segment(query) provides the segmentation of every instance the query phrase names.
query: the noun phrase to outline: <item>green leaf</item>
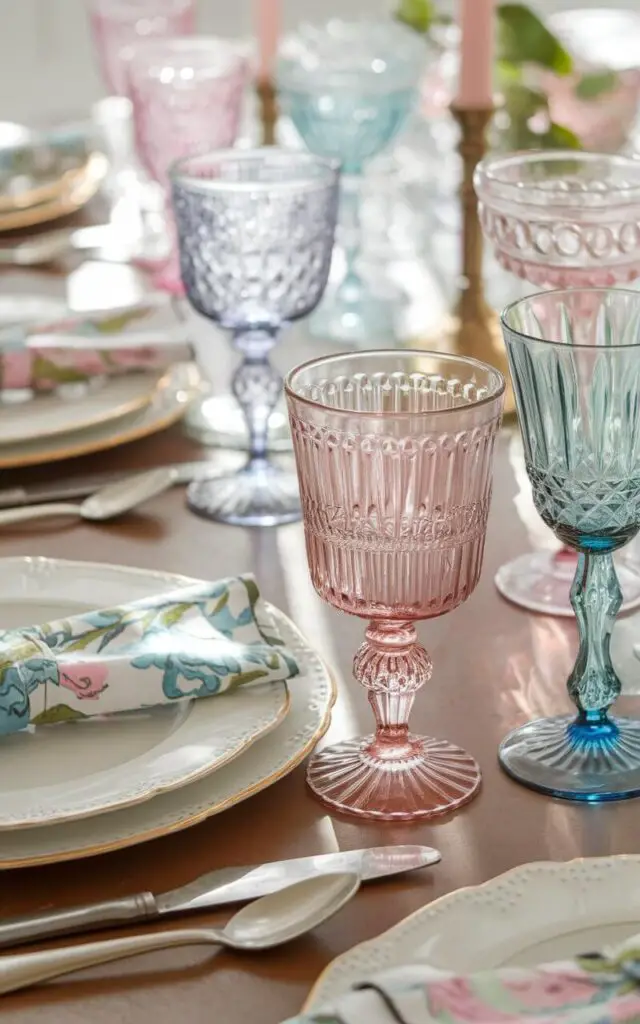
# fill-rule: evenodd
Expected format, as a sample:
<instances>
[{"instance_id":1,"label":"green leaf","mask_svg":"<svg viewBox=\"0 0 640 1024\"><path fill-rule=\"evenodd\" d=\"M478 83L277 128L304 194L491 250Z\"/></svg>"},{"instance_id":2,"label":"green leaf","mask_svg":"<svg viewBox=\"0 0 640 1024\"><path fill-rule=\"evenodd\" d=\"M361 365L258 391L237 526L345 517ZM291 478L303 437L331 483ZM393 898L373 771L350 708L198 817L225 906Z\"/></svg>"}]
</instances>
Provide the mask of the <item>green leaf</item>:
<instances>
[{"instance_id":1,"label":"green leaf","mask_svg":"<svg viewBox=\"0 0 640 1024\"><path fill-rule=\"evenodd\" d=\"M169 628L177 623L193 606L189 603L182 603L173 606L161 613L160 618L161 623L164 627Z\"/></svg>"},{"instance_id":2,"label":"green leaf","mask_svg":"<svg viewBox=\"0 0 640 1024\"><path fill-rule=\"evenodd\" d=\"M518 82L513 81L503 90L504 108L512 119L527 121L541 110L546 110L548 105L547 95Z\"/></svg>"},{"instance_id":3,"label":"green leaf","mask_svg":"<svg viewBox=\"0 0 640 1024\"><path fill-rule=\"evenodd\" d=\"M90 630L83 634L65 647L65 653L84 650L93 642L103 637L107 630L107 626Z\"/></svg>"},{"instance_id":4,"label":"green leaf","mask_svg":"<svg viewBox=\"0 0 640 1024\"><path fill-rule=\"evenodd\" d=\"M230 678L227 689L231 689L243 684L247 684L268 676L267 672L263 670L254 670L236 674Z\"/></svg>"},{"instance_id":5,"label":"green leaf","mask_svg":"<svg viewBox=\"0 0 640 1024\"><path fill-rule=\"evenodd\" d=\"M529 63L538 65L554 72L559 75L568 75L573 69L572 57L536 14L523 4L502 4L497 7L498 30L497 47L499 59L516 65Z\"/></svg>"},{"instance_id":6,"label":"green leaf","mask_svg":"<svg viewBox=\"0 0 640 1024\"><path fill-rule=\"evenodd\" d=\"M434 0L400 0L399 6L395 14L396 19L402 22L416 31L422 33L427 33L430 29L432 25L437 19L437 13Z\"/></svg>"},{"instance_id":7,"label":"green leaf","mask_svg":"<svg viewBox=\"0 0 640 1024\"><path fill-rule=\"evenodd\" d=\"M584 74L579 80L575 87L575 94L579 99L586 100L593 99L605 93L614 91L618 85L618 77L616 73L610 70Z\"/></svg>"},{"instance_id":8,"label":"green leaf","mask_svg":"<svg viewBox=\"0 0 640 1024\"><path fill-rule=\"evenodd\" d=\"M569 129L552 121L548 130L541 138L540 144L541 148L558 149L571 149L578 150L582 149L582 144L579 138Z\"/></svg>"},{"instance_id":9,"label":"green leaf","mask_svg":"<svg viewBox=\"0 0 640 1024\"><path fill-rule=\"evenodd\" d=\"M37 725L58 723L84 719L88 716L66 705L60 704L50 708L33 718L32 723Z\"/></svg>"},{"instance_id":10,"label":"green leaf","mask_svg":"<svg viewBox=\"0 0 640 1024\"><path fill-rule=\"evenodd\" d=\"M53 362L39 355L34 358L32 374L34 382L37 386L38 381L46 380L54 381L58 383L72 383L83 382L87 380L87 374L76 370L71 367L58 366Z\"/></svg>"},{"instance_id":11,"label":"green leaf","mask_svg":"<svg viewBox=\"0 0 640 1024\"><path fill-rule=\"evenodd\" d=\"M216 604L211 615L215 616L221 612L227 604L229 600L229 592L225 591Z\"/></svg>"}]
</instances>

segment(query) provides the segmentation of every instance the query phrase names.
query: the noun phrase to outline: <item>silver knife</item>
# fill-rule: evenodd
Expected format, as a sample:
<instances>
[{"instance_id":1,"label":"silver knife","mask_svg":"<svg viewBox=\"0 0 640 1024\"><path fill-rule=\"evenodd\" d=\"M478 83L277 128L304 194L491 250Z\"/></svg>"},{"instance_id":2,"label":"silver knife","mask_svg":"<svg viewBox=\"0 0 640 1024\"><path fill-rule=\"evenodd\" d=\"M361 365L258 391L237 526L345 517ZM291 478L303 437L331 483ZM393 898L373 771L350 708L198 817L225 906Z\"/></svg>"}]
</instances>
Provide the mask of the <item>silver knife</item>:
<instances>
[{"instance_id":1,"label":"silver knife","mask_svg":"<svg viewBox=\"0 0 640 1024\"><path fill-rule=\"evenodd\" d=\"M69 500L86 496L111 483L117 482L137 473L140 469L125 472L119 471L104 472L80 476L61 482L28 485L8 488L0 490L0 509L11 508L17 506ZM194 480L212 478L222 471L219 463L203 462L178 463L165 468L170 468L175 471L174 484L186 484Z\"/></svg>"},{"instance_id":2,"label":"silver knife","mask_svg":"<svg viewBox=\"0 0 640 1024\"><path fill-rule=\"evenodd\" d=\"M120 899L78 906L65 910L47 911L0 921L0 948L39 941L47 938L99 929L251 900L275 892L298 881L331 872L357 872L364 882L384 878L439 863L441 856L438 850L412 844L326 854L254 866L219 869L204 875L184 886L159 895L145 892Z\"/></svg>"}]
</instances>

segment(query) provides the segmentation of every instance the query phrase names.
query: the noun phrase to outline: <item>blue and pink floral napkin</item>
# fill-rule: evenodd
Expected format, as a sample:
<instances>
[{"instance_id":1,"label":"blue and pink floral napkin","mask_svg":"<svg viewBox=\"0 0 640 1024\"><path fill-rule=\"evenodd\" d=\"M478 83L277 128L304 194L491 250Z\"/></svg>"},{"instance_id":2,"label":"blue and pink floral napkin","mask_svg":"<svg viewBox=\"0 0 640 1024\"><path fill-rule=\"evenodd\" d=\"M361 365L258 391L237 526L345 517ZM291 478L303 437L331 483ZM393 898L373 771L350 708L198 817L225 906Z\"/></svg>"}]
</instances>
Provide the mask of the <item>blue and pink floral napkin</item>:
<instances>
[{"instance_id":1,"label":"blue and pink floral napkin","mask_svg":"<svg viewBox=\"0 0 640 1024\"><path fill-rule=\"evenodd\" d=\"M213 696L244 685L287 680L298 674L299 668L291 651L286 648L251 574L189 587L117 607L90 612L38 626L0 632L0 735L16 732L32 724L60 722L154 706L178 700Z\"/></svg>"},{"instance_id":2,"label":"blue and pink floral napkin","mask_svg":"<svg viewBox=\"0 0 640 1024\"><path fill-rule=\"evenodd\" d=\"M287 1024L638 1024L640 1020L640 935L619 947L602 955L585 955L571 961L546 965L531 969L511 968L481 972L463 977L418 964L386 971L362 983L324 1008L297 1018Z\"/></svg>"}]
</instances>

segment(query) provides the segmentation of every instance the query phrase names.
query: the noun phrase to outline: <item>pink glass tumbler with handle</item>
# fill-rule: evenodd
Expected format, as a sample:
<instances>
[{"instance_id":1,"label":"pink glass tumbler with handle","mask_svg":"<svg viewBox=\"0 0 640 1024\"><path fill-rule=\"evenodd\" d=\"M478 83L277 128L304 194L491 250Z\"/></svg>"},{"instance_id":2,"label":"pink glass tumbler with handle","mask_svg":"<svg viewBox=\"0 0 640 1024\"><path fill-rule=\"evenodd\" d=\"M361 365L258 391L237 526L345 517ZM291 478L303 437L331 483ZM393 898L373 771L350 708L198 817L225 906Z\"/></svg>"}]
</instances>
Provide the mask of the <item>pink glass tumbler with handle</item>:
<instances>
[{"instance_id":1,"label":"pink glass tumbler with handle","mask_svg":"<svg viewBox=\"0 0 640 1024\"><path fill-rule=\"evenodd\" d=\"M497 370L471 359L425 352L392 350L330 356L307 363L289 373L285 387L300 487L309 570L316 591L328 604L369 621L365 640L354 658L354 676L366 689L376 722L375 734L326 747L311 759L306 778L311 789L330 808L367 818L406 821L424 819L450 811L470 800L480 786L480 768L468 753L447 741L411 734L408 723L416 693L431 677L431 659L417 637L415 622L448 613L470 596L480 577L492 484L493 449L502 414L504 380Z\"/></svg>"},{"instance_id":2,"label":"pink glass tumbler with handle","mask_svg":"<svg viewBox=\"0 0 640 1024\"><path fill-rule=\"evenodd\" d=\"M137 45L129 64L129 93L132 101L137 152L147 171L164 189L166 200L165 209L169 251L169 258L154 274L154 285L176 294L182 294L176 229L170 198L169 169L177 160L210 150L231 148L237 136L247 75L246 60L232 43L218 38L201 36L161 40Z\"/></svg>"}]
</instances>

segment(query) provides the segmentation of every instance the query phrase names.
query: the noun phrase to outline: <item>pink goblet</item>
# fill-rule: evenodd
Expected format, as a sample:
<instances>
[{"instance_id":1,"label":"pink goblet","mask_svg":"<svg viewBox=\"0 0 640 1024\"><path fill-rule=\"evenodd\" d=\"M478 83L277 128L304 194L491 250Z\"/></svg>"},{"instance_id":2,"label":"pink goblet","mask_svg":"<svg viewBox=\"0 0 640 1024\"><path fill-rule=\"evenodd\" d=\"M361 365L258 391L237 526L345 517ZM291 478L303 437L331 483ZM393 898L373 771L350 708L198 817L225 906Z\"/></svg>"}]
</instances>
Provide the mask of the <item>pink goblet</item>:
<instances>
[{"instance_id":1,"label":"pink goblet","mask_svg":"<svg viewBox=\"0 0 640 1024\"><path fill-rule=\"evenodd\" d=\"M150 174L164 189L166 202L165 207L170 254L166 263L157 270L154 277L155 286L182 295L176 228L172 210L168 170L177 160L209 150L230 148L235 141L239 126L247 68L245 59L231 43L214 37L187 37L138 44L129 63L129 94L132 101L136 144L140 159Z\"/></svg>"},{"instance_id":2,"label":"pink goblet","mask_svg":"<svg viewBox=\"0 0 640 1024\"><path fill-rule=\"evenodd\" d=\"M195 26L195 0L87 0L92 31L104 79L112 93L119 95L127 95L127 77L126 64L132 53L132 46L140 41L161 37L185 36L193 33Z\"/></svg>"},{"instance_id":3,"label":"pink goblet","mask_svg":"<svg viewBox=\"0 0 640 1024\"><path fill-rule=\"evenodd\" d=\"M478 165L474 180L482 228L502 266L536 286L556 288L579 287L608 287L634 280L640 276L640 160L621 155L569 151L533 152L487 158ZM556 552L539 551L522 555L498 570L495 583L502 596L527 610L562 616L574 616L568 595L576 571L577 554L566 547ZM640 605L640 570L620 554L616 565L624 598L623 611Z\"/></svg>"},{"instance_id":4,"label":"pink goblet","mask_svg":"<svg viewBox=\"0 0 640 1024\"><path fill-rule=\"evenodd\" d=\"M415 695L431 675L431 659L417 637L414 622L448 613L472 593L480 576L491 493L493 445L500 424L505 383L499 371L472 359L417 351L384 350L325 357L307 363L289 373L285 386L299 481L309 568L314 588L325 601L342 610L369 620L366 639L354 658L354 676L367 689L376 724L375 734L325 748L311 759L306 776L310 788L328 807L368 818L411 821L445 813L472 799L480 784L480 768L469 754L448 742L410 734L408 722Z\"/></svg>"}]
</instances>

